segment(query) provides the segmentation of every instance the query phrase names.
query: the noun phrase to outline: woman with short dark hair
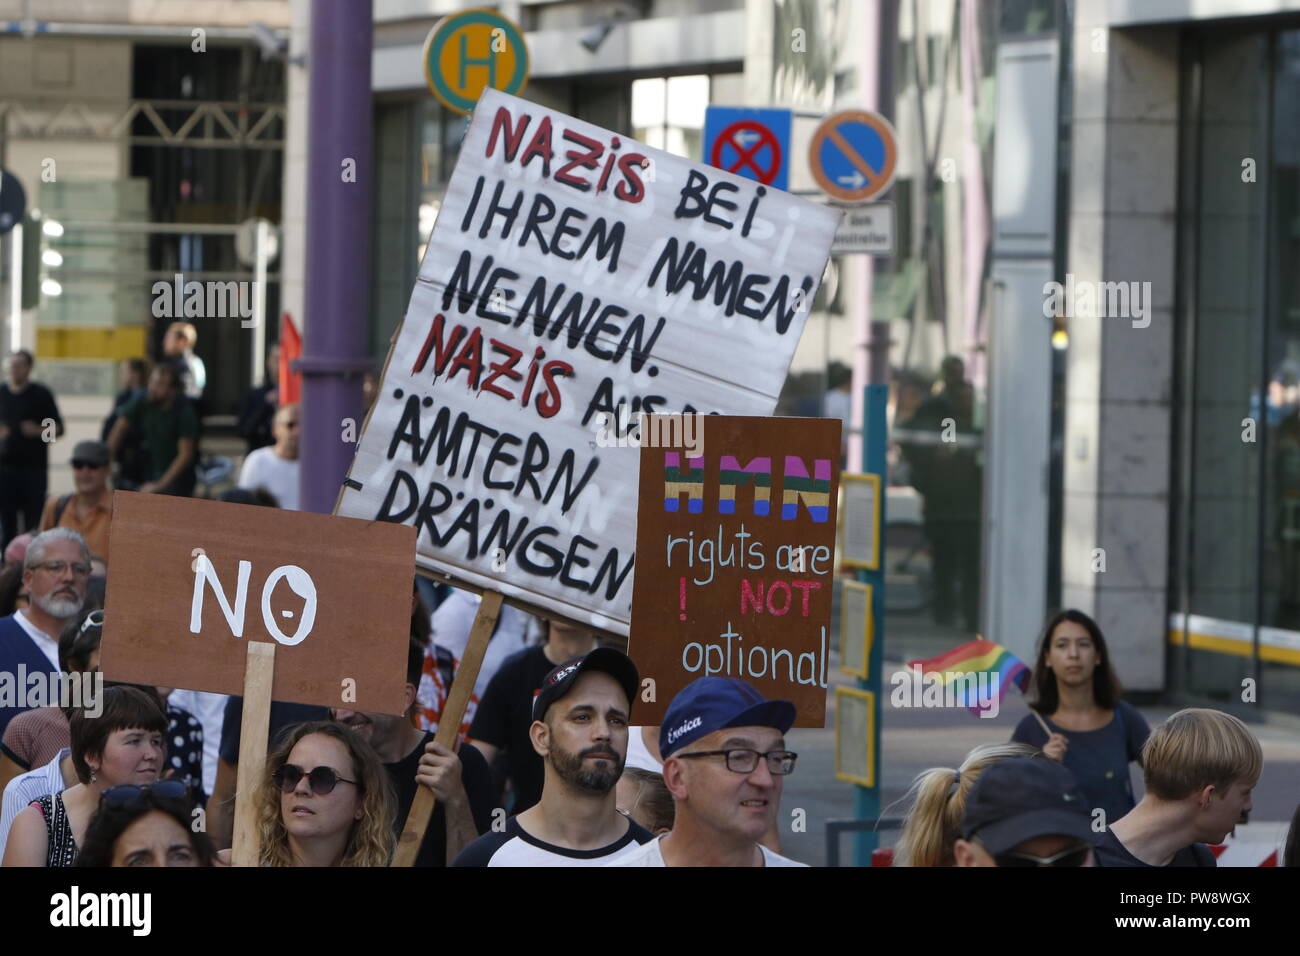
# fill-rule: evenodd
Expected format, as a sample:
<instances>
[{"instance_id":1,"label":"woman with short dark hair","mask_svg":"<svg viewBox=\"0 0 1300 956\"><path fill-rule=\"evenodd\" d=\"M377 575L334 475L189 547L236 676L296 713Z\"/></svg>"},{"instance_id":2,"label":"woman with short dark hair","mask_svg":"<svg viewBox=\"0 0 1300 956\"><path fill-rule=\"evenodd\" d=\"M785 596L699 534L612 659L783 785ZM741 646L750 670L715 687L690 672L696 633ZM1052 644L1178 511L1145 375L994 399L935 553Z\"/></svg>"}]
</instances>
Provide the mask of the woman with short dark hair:
<instances>
[{"instance_id":1,"label":"woman with short dark hair","mask_svg":"<svg viewBox=\"0 0 1300 956\"><path fill-rule=\"evenodd\" d=\"M32 802L15 817L6 844L3 866L71 867L104 791L125 784L142 785L156 782L164 765L167 721L155 697L136 687L116 686L105 689L94 708L76 708L70 721L71 757L79 783L62 792L50 794Z\"/></svg>"},{"instance_id":2,"label":"woman with short dark hair","mask_svg":"<svg viewBox=\"0 0 1300 956\"><path fill-rule=\"evenodd\" d=\"M1135 805L1128 764L1138 760L1150 731L1146 721L1136 709L1120 699L1120 688L1101 629L1092 618L1078 610L1068 609L1054 614L1045 625L1034 668L1034 698L1030 703L1031 713L1019 722L1011 740L1040 748L1049 757L1061 762L1074 773L1094 812L1100 808L1105 826L1126 815Z\"/></svg>"}]
</instances>

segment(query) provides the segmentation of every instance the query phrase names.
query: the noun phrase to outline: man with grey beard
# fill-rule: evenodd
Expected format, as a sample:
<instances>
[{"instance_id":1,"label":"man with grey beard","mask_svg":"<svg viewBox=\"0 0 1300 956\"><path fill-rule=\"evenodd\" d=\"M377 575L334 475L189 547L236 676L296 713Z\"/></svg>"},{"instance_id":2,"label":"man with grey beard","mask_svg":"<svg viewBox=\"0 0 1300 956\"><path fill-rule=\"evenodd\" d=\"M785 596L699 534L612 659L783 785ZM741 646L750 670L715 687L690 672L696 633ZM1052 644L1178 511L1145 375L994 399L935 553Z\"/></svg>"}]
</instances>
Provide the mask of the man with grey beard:
<instances>
[{"instance_id":1,"label":"man with grey beard","mask_svg":"<svg viewBox=\"0 0 1300 956\"><path fill-rule=\"evenodd\" d=\"M636 667L626 655L611 648L600 648L560 664L547 675L534 702L529 740L544 762L544 782L540 802L506 821L505 829L481 836L458 855L454 866L592 866L610 862L650 841L653 835L617 810L615 788L626 758L630 706L640 687Z\"/></svg>"},{"instance_id":2,"label":"man with grey beard","mask_svg":"<svg viewBox=\"0 0 1300 956\"><path fill-rule=\"evenodd\" d=\"M23 580L29 595L29 606L0 621L0 683L16 690L12 700L8 694L0 693L0 736L13 716L29 709L23 691L27 684L26 675L43 672L57 681L60 671L58 657L58 638L65 624L79 613L83 605L91 569L89 552L82 534L67 528L54 528L35 537L25 553Z\"/></svg>"}]
</instances>

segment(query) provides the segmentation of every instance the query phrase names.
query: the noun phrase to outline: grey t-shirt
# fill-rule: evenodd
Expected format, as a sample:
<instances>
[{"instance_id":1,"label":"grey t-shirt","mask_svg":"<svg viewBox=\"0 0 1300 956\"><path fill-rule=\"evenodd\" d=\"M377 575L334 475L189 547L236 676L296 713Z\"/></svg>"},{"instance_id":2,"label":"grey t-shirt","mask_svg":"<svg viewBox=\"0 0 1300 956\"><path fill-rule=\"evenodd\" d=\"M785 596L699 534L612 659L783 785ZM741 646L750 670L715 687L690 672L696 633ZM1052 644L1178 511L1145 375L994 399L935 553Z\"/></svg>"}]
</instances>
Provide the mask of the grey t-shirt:
<instances>
[{"instance_id":1,"label":"grey t-shirt","mask_svg":"<svg viewBox=\"0 0 1300 956\"><path fill-rule=\"evenodd\" d=\"M1052 730L1067 737L1069 742L1063 763L1075 776L1089 802L1089 809L1100 808L1104 811L1106 826L1127 814L1136 804L1129 772L1129 762L1137 760L1149 733L1149 727L1139 711L1121 700L1117 705L1112 720L1106 725L1093 731L1077 731L1061 728L1044 716ZM1049 738L1036 718L1031 714L1023 718L1015 729L1012 740L1041 748Z\"/></svg>"}]
</instances>

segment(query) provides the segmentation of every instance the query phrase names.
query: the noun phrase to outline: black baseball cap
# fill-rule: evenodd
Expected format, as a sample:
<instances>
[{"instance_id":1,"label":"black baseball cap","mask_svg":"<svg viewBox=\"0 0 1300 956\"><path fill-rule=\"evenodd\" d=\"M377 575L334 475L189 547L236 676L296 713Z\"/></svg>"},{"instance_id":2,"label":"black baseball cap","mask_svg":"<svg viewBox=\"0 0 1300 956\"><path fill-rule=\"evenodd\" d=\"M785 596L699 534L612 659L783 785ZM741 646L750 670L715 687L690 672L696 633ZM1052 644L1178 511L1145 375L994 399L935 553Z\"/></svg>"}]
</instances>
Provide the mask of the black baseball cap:
<instances>
[{"instance_id":1,"label":"black baseball cap","mask_svg":"<svg viewBox=\"0 0 1300 956\"><path fill-rule=\"evenodd\" d=\"M585 655L573 658L552 669L545 677L533 704L533 720L542 720L550 706L564 697L581 674L591 672L603 672L615 678L625 691L630 704L634 700L640 685L639 673L635 665L628 656L612 648L600 647Z\"/></svg>"},{"instance_id":2,"label":"black baseball cap","mask_svg":"<svg viewBox=\"0 0 1300 956\"><path fill-rule=\"evenodd\" d=\"M1095 845L1098 835L1093 832L1088 804L1073 774L1058 762L1046 757L1019 757L998 761L982 772L971 790L961 822L961 834L964 839L977 838L990 854L1004 853L1027 840L1046 835L1071 836Z\"/></svg>"}]
</instances>

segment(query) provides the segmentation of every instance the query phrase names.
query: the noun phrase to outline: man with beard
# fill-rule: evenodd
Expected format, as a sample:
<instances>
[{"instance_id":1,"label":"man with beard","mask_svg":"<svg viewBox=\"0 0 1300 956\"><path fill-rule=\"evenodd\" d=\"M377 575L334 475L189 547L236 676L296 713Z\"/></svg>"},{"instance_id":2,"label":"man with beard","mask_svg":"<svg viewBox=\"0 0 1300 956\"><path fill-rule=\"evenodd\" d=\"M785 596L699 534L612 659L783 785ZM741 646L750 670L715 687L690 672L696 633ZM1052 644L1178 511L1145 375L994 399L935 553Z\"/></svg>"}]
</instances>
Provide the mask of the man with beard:
<instances>
[{"instance_id":1,"label":"man with beard","mask_svg":"<svg viewBox=\"0 0 1300 956\"><path fill-rule=\"evenodd\" d=\"M548 673L534 702L530 741L544 762L544 782L540 802L506 822L503 832L490 832L472 843L455 861L455 866L599 866L630 852L652 839L652 834L617 811L615 787L626 758L630 704L640 686L636 667L627 656L611 648L597 648L584 656L567 661Z\"/></svg>"},{"instance_id":2,"label":"man with beard","mask_svg":"<svg viewBox=\"0 0 1300 956\"><path fill-rule=\"evenodd\" d=\"M332 718L352 728L372 746L384 764L397 799L396 832L400 836L419 785L427 786L436 796L435 808L415 861L415 867L443 867L456 858L460 851L489 829L492 809L491 775L485 759L472 745L462 742L455 753L438 744L433 733L419 730L411 720L424 661L425 648L414 638L409 645L403 716L335 709Z\"/></svg>"},{"instance_id":3,"label":"man with beard","mask_svg":"<svg viewBox=\"0 0 1300 956\"><path fill-rule=\"evenodd\" d=\"M29 606L0 621L0 681L13 681L7 690L0 684L0 736L13 717L24 711L55 702L28 699L26 675L41 673L56 683L59 674L58 639L65 624L81 610L91 569L89 551L82 535L69 528L55 528L34 537L25 554L23 580L29 594Z\"/></svg>"}]
</instances>

